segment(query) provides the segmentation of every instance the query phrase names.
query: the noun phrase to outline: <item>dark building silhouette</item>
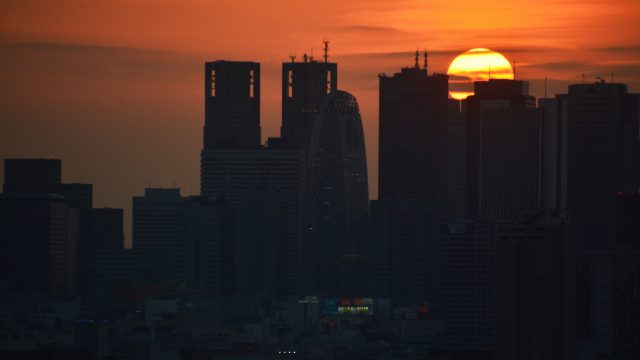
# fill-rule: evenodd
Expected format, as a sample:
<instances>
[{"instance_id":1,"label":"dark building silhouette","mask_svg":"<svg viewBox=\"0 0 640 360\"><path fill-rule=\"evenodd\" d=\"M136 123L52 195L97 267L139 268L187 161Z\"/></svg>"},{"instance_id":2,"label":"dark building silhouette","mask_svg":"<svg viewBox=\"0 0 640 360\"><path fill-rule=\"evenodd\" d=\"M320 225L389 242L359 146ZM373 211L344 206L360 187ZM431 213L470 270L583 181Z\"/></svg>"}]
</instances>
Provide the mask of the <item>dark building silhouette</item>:
<instances>
[{"instance_id":1,"label":"dark building silhouette","mask_svg":"<svg viewBox=\"0 0 640 360\"><path fill-rule=\"evenodd\" d=\"M458 171L458 175L464 177L464 191L455 193L463 199L451 199L451 201L464 203L464 217L470 219L477 218L480 212L480 201L482 154L480 150L482 143L482 118L491 115L491 109L509 109L516 111L515 109L528 109L535 108L535 99L528 94L528 83L524 81L493 79L488 81L474 82L474 88L475 94L463 101L461 109L464 113L464 125L456 128L464 131L464 158L458 157L458 161L463 160L464 164L451 164L454 168L463 170ZM496 117L500 111L495 110Z\"/></svg>"},{"instance_id":2,"label":"dark building silhouette","mask_svg":"<svg viewBox=\"0 0 640 360\"><path fill-rule=\"evenodd\" d=\"M628 94L626 85L620 84L597 83L569 85L567 117L568 138L567 143L567 194L568 208L571 213L572 233L579 251L611 250L615 238L616 194L620 192L626 193L637 192L640 185L640 146L639 111L640 105L639 94Z\"/></svg>"},{"instance_id":3,"label":"dark building silhouette","mask_svg":"<svg viewBox=\"0 0 640 360\"><path fill-rule=\"evenodd\" d=\"M0 199L0 276L8 281L13 290L71 297L76 295L76 252L78 233L78 217L77 210L69 207L62 196L55 194L1 194Z\"/></svg>"},{"instance_id":4,"label":"dark building silhouette","mask_svg":"<svg viewBox=\"0 0 640 360\"><path fill-rule=\"evenodd\" d=\"M449 351L470 354L479 358L488 358L495 352L495 320L496 312L495 303L496 299L495 272L496 263L495 244L495 224L475 221L452 221L445 224L444 229L443 254L443 300L445 315L444 323L443 348Z\"/></svg>"},{"instance_id":5,"label":"dark building silhouette","mask_svg":"<svg viewBox=\"0 0 640 360\"><path fill-rule=\"evenodd\" d=\"M249 148L259 146L261 141L260 126L260 64L253 62L221 61L205 62L205 110L204 149L223 148Z\"/></svg>"},{"instance_id":6,"label":"dark building silhouette","mask_svg":"<svg viewBox=\"0 0 640 360\"><path fill-rule=\"evenodd\" d=\"M308 221L308 230L304 248L308 293L332 296L353 296L366 290L361 286L364 279L362 272L364 249L366 242L368 219L368 188L366 158L363 130L357 100L349 93L337 90L325 98L313 128L307 163L307 203L309 207Z\"/></svg>"},{"instance_id":7,"label":"dark building silhouette","mask_svg":"<svg viewBox=\"0 0 640 360\"><path fill-rule=\"evenodd\" d=\"M61 182L61 159L5 159L4 164L4 178L3 191L5 194L26 193L55 193Z\"/></svg>"},{"instance_id":8,"label":"dark building silhouette","mask_svg":"<svg viewBox=\"0 0 640 360\"><path fill-rule=\"evenodd\" d=\"M328 94L337 90L338 80L337 64L328 62L326 56L324 62L319 62L309 57L305 54L302 62L282 63L282 118L281 137L286 140L293 149L307 150L314 124L324 99Z\"/></svg>"},{"instance_id":9,"label":"dark building silhouette","mask_svg":"<svg viewBox=\"0 0 640 360\"><path fill-rule=\"evenodd\" d=\"M432 200L444 201L447 177L447 152L448 76L441 74L428 75L426 65L423 69L418 66L416 53L416 63L414 68L404 68L393 76L379 75L380 91L379 114L380 118L379 143L379 198L383 199L396 197L402 195L417 196Z\"/></svg>"},{"instance_id":10,"label":"dark building silhouette","mask_svg":"<svg viewBox=\"0 0 640 360\"><path fill-rule=\"evenodd\" d=\"M567 213L549 212L539 212L528 214L521 214L520 218L508 223L498 224L496 235L496 359L573 359L575 351L575 303L574 251L568 231Z\"/></svg>"},{"instance_id":11,"label":"dark building silhouette","mask_svg":"<svg viewBox=\"0 0 640 360\"><path fill-rule=\"evenodd\" d=\"M442 314L442 227L442 211L435 203L419 198L397 198L371 201L371 220L369 241L367 246L369 267L371 296L378 298L389 298L394 306L428 305L430 315Z\"/></svg>"},{"instance_id":12,"label":"dark building silhouette","mask_svg":"<svg viewBox=\"0 0 640 360\"><path fill-rule=\"evenodd\" d=\"M63 196L68 205L71 207L79 209L91 209L93 206L93 188L92 184L70 183L62 183L56 188L55 192Z\"/></svg>"}]
</instances>

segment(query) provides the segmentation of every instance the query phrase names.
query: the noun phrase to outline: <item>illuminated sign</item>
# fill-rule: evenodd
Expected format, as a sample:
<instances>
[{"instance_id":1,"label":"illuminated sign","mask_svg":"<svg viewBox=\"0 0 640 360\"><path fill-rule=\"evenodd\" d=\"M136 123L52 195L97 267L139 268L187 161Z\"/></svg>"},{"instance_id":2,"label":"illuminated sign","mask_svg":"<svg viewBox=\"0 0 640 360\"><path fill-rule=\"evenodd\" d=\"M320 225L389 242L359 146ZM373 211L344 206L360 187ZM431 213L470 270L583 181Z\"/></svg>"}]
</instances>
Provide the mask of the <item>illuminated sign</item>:
<instances>
[{"instance_id":1,"label":"illuminated sign","mask_svg":"<svg viewBox=\"0 0 640 360\"><path fill-rule=\"evenodd\" d=\"M366 316L373 315L373 299L369 298L329 298L320 300L320 306L321 314L325 316Z\"/></svg>"}]
</instances>

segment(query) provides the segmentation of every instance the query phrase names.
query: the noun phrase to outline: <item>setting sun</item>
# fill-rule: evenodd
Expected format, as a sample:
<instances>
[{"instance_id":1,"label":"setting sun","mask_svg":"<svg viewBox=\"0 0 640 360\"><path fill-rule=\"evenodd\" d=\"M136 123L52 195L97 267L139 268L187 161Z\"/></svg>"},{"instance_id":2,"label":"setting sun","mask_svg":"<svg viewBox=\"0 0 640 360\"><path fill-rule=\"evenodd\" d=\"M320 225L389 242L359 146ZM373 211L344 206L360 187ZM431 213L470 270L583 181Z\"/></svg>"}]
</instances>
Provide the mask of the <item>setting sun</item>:
<instances>
[{"instance_id":1,"label":"setting sun","mask_svg":"<svg viewBox=\"0 0 640 360\"><path fill-rule=\"evenodd\" d=\"M448 69L447 73L450 77L449 83L450 87L450 96L455 99L464 99L473 94L473 82L491 79L514 79L513 70L508 60L500 53L484 48L474 48L459 55L452 61Z\"/></svg>"}]
</instances>

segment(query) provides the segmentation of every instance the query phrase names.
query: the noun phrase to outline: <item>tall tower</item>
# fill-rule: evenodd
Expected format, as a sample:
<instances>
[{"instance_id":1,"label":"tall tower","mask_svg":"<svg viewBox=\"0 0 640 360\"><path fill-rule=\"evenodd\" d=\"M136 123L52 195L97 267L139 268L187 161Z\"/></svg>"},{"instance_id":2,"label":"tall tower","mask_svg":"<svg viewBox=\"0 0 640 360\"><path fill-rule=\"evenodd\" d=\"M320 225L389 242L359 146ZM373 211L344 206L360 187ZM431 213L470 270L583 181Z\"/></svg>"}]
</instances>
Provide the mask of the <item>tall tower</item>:
<instances>
[{"instance_id":1,"label":"tall tower","mask_svg":"<svg viewBox=\"0 0 640 360\"><path fill-rule=\"evenodd\" d=\"M413 196L431 200L440 200L444 202L444 196L446 192L447 146L448 75L440 74L428 75L426 68L420 68L417 57L415 67L405 68L392 76L381 75L379 79L380 89L379 181L379 199L392 198L400 196Z\"/></svg>"},{"instance_id":2,"label":"tall tower","mask_svg":"<svg viewBox=\"0 0 640 360\"><path fill-rule=\"evenodd\" d=\"M313 128L308 157L308 202L310 209L307 242L305 248L309 291L314 294L332 296L358 296L363 278L358 272L363 268L363 248L366 236L368 216L368 188L365 145L362 123L356 98L347 92L337 90L325 98Z\"/></svg>"},{"instance_id":3,"label":"tall tower","mask_svg":"<svg viewBox=\"0 0 640 360\"><path fill-rule=\"evenodd\" d=\"M253 62L216 61L205 63L205 115L204 138L204 149L254 148L260 146L261 139L260 128L260 64Z\"/></svg>"},{"instance_id":4,"label":"tall tower","mask_svg":"<svg viewBox=\"0 0 640 360\"><path fill-rule=\"evenodd\" d=\"M308 57L305 53L303 62L291 62L282 64L282 120L281 137L287 140L291 148L307 150L308 148L314 121L327 94L337 90L337 64L327 62L327 56L324 62L319 62Z\"/></svg>"}]
</instances>

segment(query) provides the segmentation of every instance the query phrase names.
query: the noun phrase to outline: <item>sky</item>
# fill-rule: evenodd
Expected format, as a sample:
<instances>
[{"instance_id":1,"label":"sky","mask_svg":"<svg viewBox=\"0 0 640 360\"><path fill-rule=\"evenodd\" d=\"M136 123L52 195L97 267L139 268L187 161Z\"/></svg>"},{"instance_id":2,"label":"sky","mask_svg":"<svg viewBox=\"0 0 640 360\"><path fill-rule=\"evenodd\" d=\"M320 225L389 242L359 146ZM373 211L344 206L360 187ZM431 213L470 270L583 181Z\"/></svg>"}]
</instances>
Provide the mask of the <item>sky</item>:
<instances>
[{"instance_id":1,"label":"sky","mask_svg":"<svg viewBox=\"0 0 640 360\"><path fill-rule=\"evenodd\" d=\"M199 156L204 118L203 79L204 62L219 59L261 62L261 118L263 139L278 135L281 118L280 67L293 53L300 59L304 53L321 57L323 40L330 40L329 60L338 63L338 87L355 95L360 105L366 140L371 199L377 195L378 73L392 74L411 64L416 47L430 52L430 72L445 72L455 56L471 48L484 47L500 52L511 62L516 61L516 78L530 81L532 95L543 97L545 76L548 96L566 92L568 84L600 78L628 84L631 92L640 92L640 1L548 0L526 1L468 0L446 1L387 0L259 1L75 0L0 0L0 158L29 157L62 158L64 182L94 183L94 207L124 207L127 240L130 244L131 196L143 194L145 187L181 187L183 195L199 194Z\"/></svg>"}]
</instances>

